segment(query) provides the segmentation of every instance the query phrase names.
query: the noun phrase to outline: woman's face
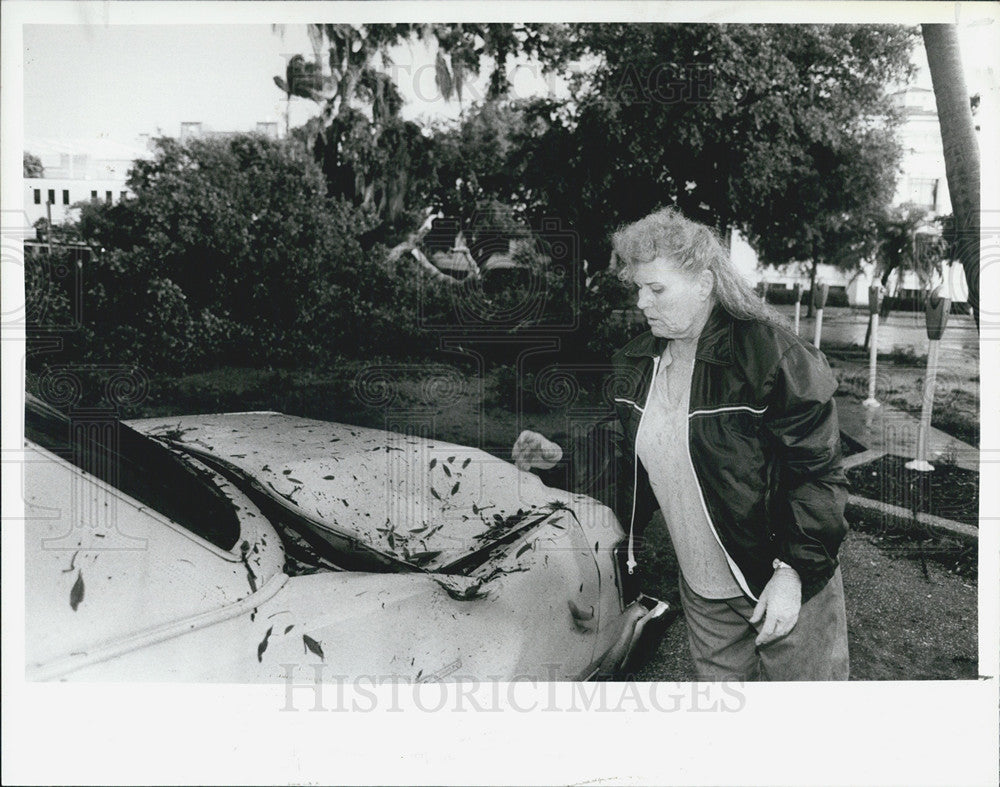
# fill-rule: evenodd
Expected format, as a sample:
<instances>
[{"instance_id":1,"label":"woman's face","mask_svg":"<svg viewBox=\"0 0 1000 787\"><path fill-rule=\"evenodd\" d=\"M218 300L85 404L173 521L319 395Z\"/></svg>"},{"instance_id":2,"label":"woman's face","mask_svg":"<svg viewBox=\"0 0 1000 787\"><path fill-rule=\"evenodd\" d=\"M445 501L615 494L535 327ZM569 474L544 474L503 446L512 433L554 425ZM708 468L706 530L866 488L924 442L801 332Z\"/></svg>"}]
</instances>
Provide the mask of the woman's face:
<instances>
[{"instance_id":1,"label":"woman's face","mask_svg":"<svg viewBox=\"0 0 1000 787\"><path fill-rule=\"evenodd\" d=\"M632 280L637 289L637 306L643 313L653 334L659 337L675 339L696 338L700 332L710 308L712 276L707 270L692 274L680 268L672 261L664 257L659 257L650 262L638 264L635 268Z\"/></svg>"}]
</instances>

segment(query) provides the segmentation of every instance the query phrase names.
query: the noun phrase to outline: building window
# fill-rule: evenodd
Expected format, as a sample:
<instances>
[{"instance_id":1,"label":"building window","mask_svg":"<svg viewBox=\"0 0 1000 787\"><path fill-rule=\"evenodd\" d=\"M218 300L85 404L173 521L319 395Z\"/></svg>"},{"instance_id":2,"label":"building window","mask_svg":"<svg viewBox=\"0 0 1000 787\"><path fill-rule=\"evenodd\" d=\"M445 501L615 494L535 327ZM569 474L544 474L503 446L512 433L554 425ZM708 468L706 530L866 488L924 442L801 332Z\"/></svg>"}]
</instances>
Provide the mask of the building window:
<instances>
[{"instance_id":1,"label":"building window","mask_svg":"<svg viewBox=\"0 0 1000 787\"><path fill-rule=\"evenodd\" d=\"M55 195L55 190L50 188L47 192L48 204L56 204Z\"/></svg>"},{"instance_id":2,"label":"building window","mask_svg":"<svg viewBox=\"0 0 1000 787\"><path fill-rule=\"evenodd\" d=\"M62 205L69 205L70 200L69 191L67 188L62 191Z\"/></svg>"},{"instance_id":3,"label":"building window","mask_svg":"<svg viewBox=\"0 0 1000 787\"><path fill-rule=\"evenodd\" d=\"M91 190L91 200L97 200L98 198L98 194L97 190Z\"/></svg>"},{"instance_id":4,"label":"building window","mask_svg":"<svg viewBox=\"0 0 1000 787\"><path fill-rule=\"evenodd\" d=\"M105 200L107 204L111 204L112 202L112 191L109 190L105 192Z\"/></svg>"},{"instance_id":5,"label":"building window","mask_svg":"<svg viewBox=\"0 0 1000 787\"><path fill-rule=\"evenodd\" d=\"M34 189L34 204L41 204L41 189Z\"/></svg>"},{"instance_id":6,"label":"building window","mask_svg":"<svg viewBox=\"0 0 1000 787\"><path fill-rule=\"evenodd\" d=\"M120 201L124 201L125 200L127 196L127 192L125 191L121 191L120 194Z\"/></svg>"}]
</instances>

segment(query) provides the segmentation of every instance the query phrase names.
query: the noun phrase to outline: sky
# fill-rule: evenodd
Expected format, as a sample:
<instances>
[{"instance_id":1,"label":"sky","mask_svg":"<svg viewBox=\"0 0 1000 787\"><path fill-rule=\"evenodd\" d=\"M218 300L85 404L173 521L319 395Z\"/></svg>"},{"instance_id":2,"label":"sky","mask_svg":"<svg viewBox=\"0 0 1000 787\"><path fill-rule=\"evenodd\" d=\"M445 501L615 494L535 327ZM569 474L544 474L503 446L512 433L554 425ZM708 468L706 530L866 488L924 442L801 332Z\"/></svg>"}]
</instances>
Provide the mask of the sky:
<instances>
[{"instance_id":1,"label":"sky","mask_svg":"<svg viewBox=\"0 0 1000 787\"><path fill-rule=\"evenodd\" d=\"M284 76L287 59L297 53L310 55L312 50L303 25L286 25L276 29L269 25L98 26L94 25L29 25L24 27L24 139L71 137L85 139L105 137L128 142L142 133L178 134L181 121L200 121L215 131L252 130L258 121L278 121L283 129L286 99L272 77ZM433 51L420 42L395 47L391 53L396 80L406 100L405 117L450 118L458 115L458 103L443 101L434 84ZM515 94L546 92L549 86L536 67L524 63L514 72ZM292 128L318 113L317 103L294 97L289 111ZM485 74L480 80L479 96L485 83Z\"/></svg>"},{"instance_id":2,"label":"sky","mask_svg":"<svg viewBox=\"0 0 1000 787\"><path fill-rule=\"evenodd\" d=\"M304 24L292 23L277 27L269 24L227 24L173 25L29 24L24 26L24 132L26 143L34 139L110 139L131 143L142 133L177 135L181 121L200 121L215 131L252 130L258 121L277 121L284 127L285 99L272 77L284 74L286 59L295 53L312 53ZM398 47L391 52L399 86L406 100L405 117L448 118L458 116L457 102L445 102L435 89L432 51L421 43ZM980 92L990 102L1000 81L997 65L996 26L972 19L960 25L963 64L970 93ZM544 93L552 88L534 65L522 64L515 75L514 94ZM289 115L293 127L318 113L315 102L293 98ZM913 54L921 69L916 84L931 87L921 46Z\"/></svg>"}]
</instances>

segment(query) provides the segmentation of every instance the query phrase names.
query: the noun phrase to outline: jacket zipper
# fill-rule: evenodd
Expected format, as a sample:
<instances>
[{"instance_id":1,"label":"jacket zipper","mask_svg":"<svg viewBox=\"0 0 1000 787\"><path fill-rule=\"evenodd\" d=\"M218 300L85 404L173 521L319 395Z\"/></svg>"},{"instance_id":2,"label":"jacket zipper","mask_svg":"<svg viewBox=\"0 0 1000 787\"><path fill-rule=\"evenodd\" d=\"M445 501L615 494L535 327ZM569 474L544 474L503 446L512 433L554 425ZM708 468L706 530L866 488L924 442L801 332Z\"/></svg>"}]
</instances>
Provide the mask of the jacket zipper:
<instances>
[{"instance_id":1,"label":"jacket zipper","mask_svg":"<svg viewBox=\"0 0 1000 787\"><path fill-rule=\"evenodd\" d=\"M639 460L637 446L638 434L648 407L660 360L660 356L654 356L652 374L644 402L644 406L633 442L634 451L633 464L634 471L633 484L633 500L630 521L627 557L628 574L632 575L637 564L634 554L634 521L636 509L638 478L638 466Z\"/></svg>"},{"instance_id":2,"label":"jacket zipper","mask_svg":"<svg viewBox=\"0 0 1000 787\"><path fill-rule=\"evenodd\" d=\"M699 495L699 500L713 536L719 545L736 580L743 592L755 602L759 600L750 590L744 575L723 545L709 513L702 488L690 454L690 412L688 418L688 433L685 437L685 448L688 461ZM634 520L636 508L638 480L638 434L650 400L657 373L660 357L653 356L653 369L645 399L644 406L633 442L634 452L633 500L629 531L627 566L631 576L637 563L634 556ZM724 410L729 408L718 408Z\"/></svg>"}]
</instances>

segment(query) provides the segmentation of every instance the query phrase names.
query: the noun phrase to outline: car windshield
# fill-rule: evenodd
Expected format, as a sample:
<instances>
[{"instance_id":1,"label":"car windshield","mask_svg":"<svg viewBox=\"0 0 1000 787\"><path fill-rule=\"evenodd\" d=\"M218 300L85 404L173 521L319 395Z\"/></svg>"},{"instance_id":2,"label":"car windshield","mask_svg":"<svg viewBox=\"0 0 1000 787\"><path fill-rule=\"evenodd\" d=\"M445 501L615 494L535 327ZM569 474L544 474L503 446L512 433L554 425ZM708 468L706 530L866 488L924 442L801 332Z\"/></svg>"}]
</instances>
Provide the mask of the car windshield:
<instances>
[{"instance_id":1,"label":"car windshield","mask_svg":"<svg viewBox=\"0 0 1000 787\"><path fill-rule=\"evenodd\" d=\"M27 439L105 482L224 550L232 550L240 536L239 518L232 504L211 479L211 474L190 464L160 443L136 431L113 416L97 411L81 411L67 415L26 393L25 416L25 435Z\"/></svg>"}]
</instances>

